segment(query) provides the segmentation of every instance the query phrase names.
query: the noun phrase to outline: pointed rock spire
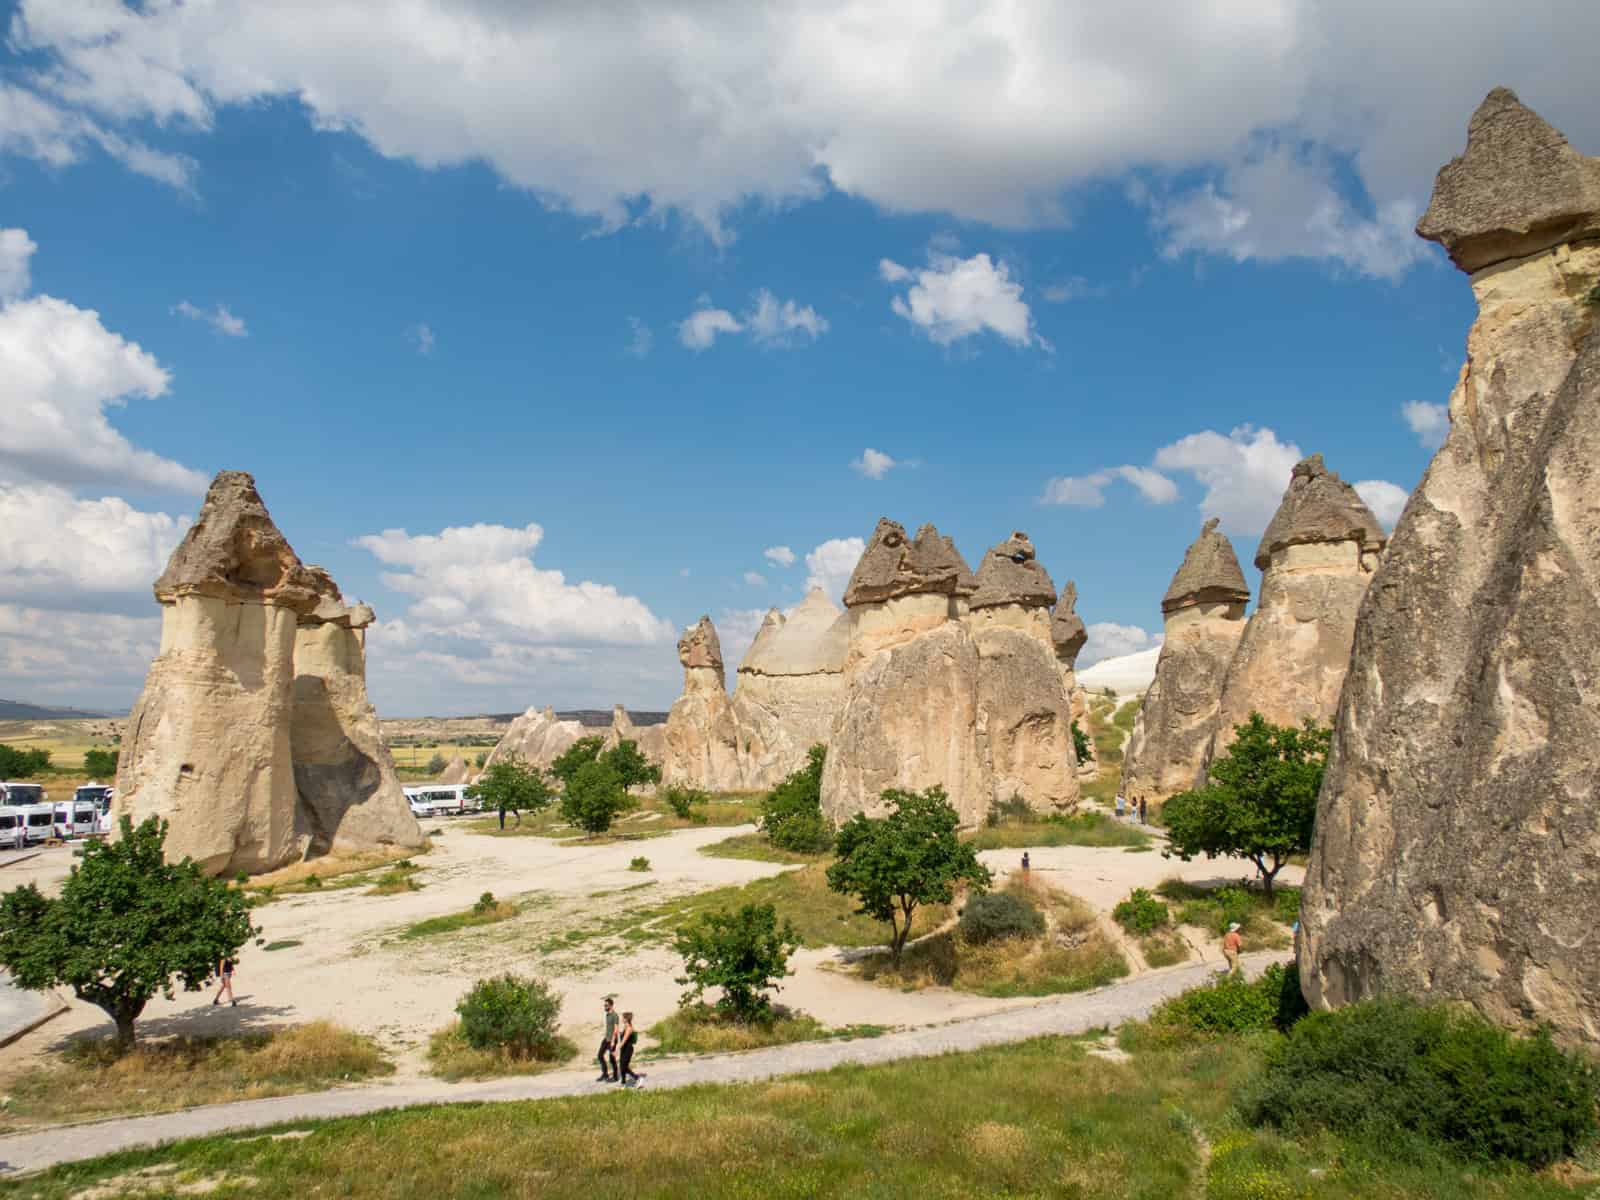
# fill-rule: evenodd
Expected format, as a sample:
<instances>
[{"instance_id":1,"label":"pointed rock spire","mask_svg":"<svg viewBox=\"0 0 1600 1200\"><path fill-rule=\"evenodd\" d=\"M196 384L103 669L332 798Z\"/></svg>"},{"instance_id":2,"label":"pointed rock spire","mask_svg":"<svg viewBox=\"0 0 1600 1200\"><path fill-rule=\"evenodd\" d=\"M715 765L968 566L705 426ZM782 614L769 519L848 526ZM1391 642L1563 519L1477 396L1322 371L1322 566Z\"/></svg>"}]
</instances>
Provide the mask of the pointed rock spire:
<instances>
[{"instance_id":1,"label":"pointed rock spire","mask_svg":"<svg viewBox=\"0 0 1600 1200\"><path fill-rule=\"evenodd\" d=\"M1056 602L1055 588L1046 570L1036 559L1035 548L1025 533L1017 531L1004 541L989 549L982 560L976 577L977 589L972 597L971 607L975 609L1016 603L1025 607L1049 607Z\"/></svg>"},{"instance_id":2,"label":"pointed rock spire","mask_svg":"<svg viewBox=\"0 0 1600 1200\"><path fill-rule=\"evenodd\" d=\"M1162 612L1166 613L1204 603L1241 603L1249 601L1250 593L1230 540L1218 531L1219 519L1214 517L1205 522L1197 539L1191 544L1162 601Z\"/></svg>"},{"instance_id":3,"label":"pointed rock spire","mask_svg":"<svg viewBox=\"0 0 1600 1200\"><path fill-rule=\"evenodd\" d=\"M680 638L677 647L681 663L686 669L712 667L720 674L725 668L719 639L714 625L709 615L703 615L697 624L688 627Z\"/></svg>"},{"instance_id":4,"label":"pointed rock spire","mask_svg":"<svg viewBox=\"0 0 1600 1200\"><path fill-rule=\"evenodd\" d=\"M273 522L250 473L224 470L215 476L196 519L153 587L158 600L169 603L183 595L201 595L233 600L249 600L290 609L302 614L310 613L333 584L324 571L320 577L306 568ZM331 593L337 603L337 587Z\"/></svg>"},{"instance_id":5,"label":"pointed rock spire","mask_svg":"<svg viewBox=\"0 0 1600 1200\"><path fill-rule=\"evenodd\" d=\"M1352 486L1326 467L1320 454L1312 454L1293 467L1289 486L1257 549L1254 562L1259 569L1266 570L1273 553L1295 544L1355 541L1365 550L1378 551L1388 539L1376 518Z\"/></svg>"},{"instance_id":6,"label":"pointed rock spire","mask_svg":"<svg viewBox=\"0 0 1600 1200\"><path fill-rule=\"evenodd\" d=\"M971 571L949 538L943 537L931 523L920 528L914 540L908 538L902 525L882 517L854 570L844 595L845 605L851 607L917 593L971 595L978 587Z\"/></svg>"},{"instance_id":7,"label":"pointed rock spire","mask_svg":"<svg viewBox=\"0 0 1600 1200\"><path fill-rule=\"evenodd\" d=\"M1075 612L1077 593L1075 582L1069 581L1062 591L1053 611L1050 628L1052 640L1058 659L1072 665L1088 639L1083 619Z\"/></svg>"}]
</instances>

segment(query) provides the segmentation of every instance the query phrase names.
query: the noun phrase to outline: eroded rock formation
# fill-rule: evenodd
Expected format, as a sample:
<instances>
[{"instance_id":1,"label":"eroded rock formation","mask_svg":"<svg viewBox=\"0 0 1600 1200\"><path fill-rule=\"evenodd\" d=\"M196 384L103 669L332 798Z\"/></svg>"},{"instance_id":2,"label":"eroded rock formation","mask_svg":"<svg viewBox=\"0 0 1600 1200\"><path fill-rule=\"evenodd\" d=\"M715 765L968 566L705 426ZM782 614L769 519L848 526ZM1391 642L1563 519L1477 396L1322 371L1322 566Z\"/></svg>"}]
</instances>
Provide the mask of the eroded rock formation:
<instances>
[{"instance_id":1,"label":"eroded rock formation","mask_svg":"<svg viewBox=\"0 0 1600 1200\"><path fill-rule=\"evenodd\" d=\"M551 706L540 709L532 707L513 720L486 760L486 766L513 754L530 766L546 769L580 738L592 734L579 721L560 719Z\"/></svg>"},{"instance_id":2,"label":"eroded rock formation","mask_svg":"<svg viewBox=\"0 0 1600 1200\"><path fill-rule=\"evenodd\" d=\"M1064 690L1068 696L1071 719L1087 737L1088 731L1088 705L1087 692L1077 680L1076 660L1087 640L1086 626L1075 610L1077 591L1074 581L1067 581L1052 613L1050 631ZM1096 778L1100 769L1092 753L1078 763L1079 780Z\"/></svg>"},{"instance_id":3,"label":"eroded rock formation","mask_svg":"<svg viewBox=\"0 0 1600 1200\"><path fill-rule=\"evenodd\" d=\"M1466 152L1443 169L1418 232L1443 244L1470 280L1480 311L1468 337L1467 361L1450 398L1451 431L1413 494L1361 610L1306 878L1299 952L1302 985L1313 1006L1330 1007L1387 992L1465 1001L1507 1025L1548 1022L1567 1043L1600 1044L1600 945L1592 935L1600 897L1600 795L1596 791L1595 750L1600 740L1600 502L1593 478L1600 434L1600 159L1583 157L1509 91L1496 90L1472 117Z\"/></svg>"},{"instance_id":4,"label":"eroded rock formation","mask_svg":"<svg viewBox=\"0 0 1600 1200\"><path fill-rule=\"evenodd\" d=\"M1229 539L1217 530L1218 520L1212 517L1189 548L1163 599L1164 637L1153 681L1147 691L1125 752L1123 790L1131 796L1160 800L1195 786L1200 779L1209 744L1215 728L1224 678L1244 633L1249 590Z\"/></svg>"},{"instance_id":5,"label":"eroded rock formation","mask_svg":"<svg viewBox=\"0 0 1600 1200\"><path fill-rule=\"evenodd\" d=\"M641 753L652 763L661 764L665 755L665 724L636 725L623 705L614 705L612 724L604 736L604 744L607 749L614 748L623 740L633 741Z\"/></svg>"},{"instance_id":6,"label":"eroded rock formation","mask_svg":"<svg viewBox=\"0 0 1600 1200\"><path fill-rule=\"evenodd\" d=\"M473 771L461 756L455 756L450 759L445 768L438 776L437 783L450 785L470 783L473 777Z\"/></svg>"},{"instance_id":7,"label":"eroded rock formation","mask_svg":"<svg viewBox=\"0 0 1600 1200\"><path fill-rule=\"evenodd\" d=\"M745 764L741 751L738 722L725 685L725 672L719 638L709 616L703 616L699 622L686 630L678 643L679 658L684 670L684 691L672 706L664 730L663 783L679 783L715 791L741 790L747 786Z\"/></svg>"},{"instance_id":8,"label":"eroded rock formation","mask_svg":"<svg viewBox=\"0 0 1600 1200\"><path fill-rule=\"evenodd\" d=\"M989 550L981 562L965 620L978 652L977 701L980 756L992 804L1018 796L1035 809L1072 810L1078 803L1077 761L1071 734L1071 703L1053 638L1051 606L1057 602L1054 585L1025 533L1016 532Z\"/></svg>"},{"instance_id":9,"label":"eroded rock formation","mask_svg":"<svg viewBox=\"0 0 1600 1200\"><path fill-rule=\"evenodd\" d=\"M1324 465L1320 453L1298 462L1279 508L1261 539L1254 561L1263 574L1259 604L1249 618L1223 682L1207 761L1232 743L1234 726L1245 722L1253 710L1279 725L1298 725L1308 716L1325 725L1333 716L1349 660L1356 616L1386 540L1378 521L1352 487Z\"/></svg>"},{"instance_id":10,"label":"eroded rock formation","mask_svg":"<svg viewBox=\"0 0 1600 1200\"><path fill-rule=\"evenodd\" d=\"M738 670L733 704L748 787L769 788L805 765L810 746L829 743L834 718L842 696L849 633L847 617L822 590L814 588L786 617L776 609L770 610Z\"/></svg>"},{"instance_id":11,"label":"eroded rock formation","mask_svg":"<svg viewBox=\"0 0 1600 1200\"><path fill-rule=\"evenodd\" d=\"M266 872L315 852L383 844L421 845L421 836L402 794L365 691L361 629L371 620L370 609L347 609L326 573L305 567L275 526L248 473L222 471L213 482L197 518L154 586L162 611L162 644L129 720L119 765L117 809L137 822L153 814L169 821L168 855L193 857L208 873Z\"/></svg>"}]
</instances>

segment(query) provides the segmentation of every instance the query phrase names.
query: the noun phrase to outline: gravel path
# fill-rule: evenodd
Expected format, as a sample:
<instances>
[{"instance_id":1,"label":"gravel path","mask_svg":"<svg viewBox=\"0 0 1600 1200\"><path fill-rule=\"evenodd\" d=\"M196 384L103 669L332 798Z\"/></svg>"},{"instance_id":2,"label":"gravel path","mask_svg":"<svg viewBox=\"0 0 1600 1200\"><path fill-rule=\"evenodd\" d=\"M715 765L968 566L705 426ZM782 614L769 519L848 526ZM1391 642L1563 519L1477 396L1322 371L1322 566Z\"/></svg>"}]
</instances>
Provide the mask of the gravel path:
<instances>
[{"instance_id":1,"label":"gravel path","mask_svg":"<svg viewBox=\"0 0 1600 1200\"><path fill-rule=\"evenodd\" d=\"M1035 1004L965 1020L864 1039L803 1043L735 1054L679 1056L649 1064L647 1089L677 1088L704 1083L736 1083L825 1070L846 1064L869 1065L975 1049L1047 1035L1070 1035L1148 1015L1160 1002L1200 983L1216 969L1213 964L1193 963L1147 973L1091 992L1044 999ZM16 1174L141 1146L305 1120L351 1116L423 1104L524 1100L593 1094L603 1091L590 1066L532 1077L449 1084L429 1081L371 1085L198 1108L173 1113L79 1124L65 1137L61 1125L0 1138L0 1172ZM1245 967L1253 975L1286 954L1277 950L1245 956Z\"/></svg>"}]
</instances>

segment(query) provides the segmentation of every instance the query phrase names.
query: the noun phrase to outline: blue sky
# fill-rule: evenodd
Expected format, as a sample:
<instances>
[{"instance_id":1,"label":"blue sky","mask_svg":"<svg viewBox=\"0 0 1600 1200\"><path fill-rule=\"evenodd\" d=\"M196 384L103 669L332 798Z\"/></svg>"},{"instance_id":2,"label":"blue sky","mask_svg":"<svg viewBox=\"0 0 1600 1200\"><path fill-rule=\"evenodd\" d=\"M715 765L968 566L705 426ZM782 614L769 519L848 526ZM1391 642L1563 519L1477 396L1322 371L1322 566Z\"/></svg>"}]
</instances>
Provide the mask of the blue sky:
<instances>
[{"instance_id":1,"label":"blue sky","mask_svg":"<svg viewBox=\"0 0 1600 1200\"><path fill-rule=\"evenodd\" d=\"M1371 14L1285 0L1209 9L1180 3L1154 22L1072 5L865 5L866 30L823 6L669 5L547 16L489 0L262 6L32 0L0 17L0 439L0 695L119 710L135 697L159 627L148 588L216 469L248 469L292 545L381 615L368 652L373 698L386 715L516 710L528 705L666 707L679 687L673 632L706 611L722 626L731 662L766 606L793 604L813 575L836 592L879 516L940 526L970 559L1014 529L1027 530L1058 585L1073 578L1094 637L1085 659L1149 645L1165 585L1205 515L1220 514L1246 565L1297 454L1318 451L1391 522L1436 445L1474 307L1464 279L1408 231L1484 91L1508 83L1589 153L1600 150L1600 95L1583 51L1600 31L1593 6L1550 0L1514 32L1451 5L1455 51L1441 55L1424 4L1374 34Z\"/></svg>"}]
</instances>

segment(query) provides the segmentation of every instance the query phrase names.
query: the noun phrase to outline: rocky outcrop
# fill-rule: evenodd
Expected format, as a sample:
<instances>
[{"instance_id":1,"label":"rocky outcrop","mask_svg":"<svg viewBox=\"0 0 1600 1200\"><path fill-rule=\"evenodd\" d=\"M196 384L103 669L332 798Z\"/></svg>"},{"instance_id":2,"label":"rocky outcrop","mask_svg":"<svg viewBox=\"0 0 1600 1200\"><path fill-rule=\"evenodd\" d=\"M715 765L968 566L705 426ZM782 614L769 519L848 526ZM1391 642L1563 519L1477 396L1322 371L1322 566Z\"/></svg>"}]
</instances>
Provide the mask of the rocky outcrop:
<instances>
[{"instance_id":1,"label":"rocky outcrop","mask_svg":"<svg viewBox=\"0 0 1600 1200\"><path fill-rule=\"evenodd\" d=\"M741 791L747 786L737 718L725 686L724 666L719 638L709 616L703 616L699 622L686 630L678 643L679 658L684 670L684 691L672 706L664 729L663 784L686 784L712 791Z\"/></svg>"},{"instance_id":2,"label":"rocky outcrop","mask_svg":"<svg viewBox=\"0 0 1600 1200\"><path fill-rule=\"evenodd\" d=\"M813 588L787 616L771 609L738 670L733 702L747 787L769 788L805 765L810 746L829 743L834 718L842 696L849 631L847 617L821 589Z\"/></svg>"},{"instance_id":3,"label":"rocky outcrop","mask_svg":"<svg viewBox=\"0 0 1600 1200\"><path fill-rule=\"evenodd\" d=\"M449 760L445 768L438 777L437 782L441 784L453 785L470 783L472 779L472 770L461 756L455 756Z\"/></svg>"},{"instance_id":4,"label":"rocky outcrop","mask_svg":"<svg viewBox=\"0 0 1600 1200\"><path fill-rule=\"evenodd\" d=\"M607 749L613 748L625 740L634 742L639 751L651 762L658 765L663 762L665 754L665 724L636 726L624 706L619 704L614 706L611 726L604 736L604 744Z\"/></svg>"},{"instance_id":5,"label":"rocky outcrop","mask_svg":"<svg viewBox=\"0 0 1600 1200\"><path fill-rule=\"evenodd\" d=\"M1419 232L1443 243L1470 278L1480 312L1468 336L1467 361L1450 399L1451 430L1407 506L1361 609L1307 870L1298 953L1303 990L1314 1007L1331 1007L1390 991L1469 1003L1510 1026L1547 1022L1565 1043L1600 1044L1600 944L1592 935L1600 897L1600 802L1594 765L1600 725L1600 514L1593 469L1600 452L1600 309L1591 299L1600 283L1600 159L1579 157L1554 130L1502 89L1491 94L1471 121L1466 153L1445 167Z\"/></svg>"},{"instance_id":6,"label":"rocky outcrop","mask_svg":"<svg viewBox=\"0 0 1600 1200\"><path fill-rule=\"evenodd\" d=\"M1050 634L1062 680L1063 688L1068 697L1071 720L1087 735L1088 731L1088 707L1087 692L1077 680L1076 660L1087 640L1086 626L1075 610L1077 591L1074 581L1067 581L1053 610L1050 625ZM1079 780L1094 779L1099 773L1099 764L1091 754L1078 763Z\"/></svg>"},{"instance_id":7,"label":"rocky outcrop","mask_svg":"<svg viewBox=\"0 0 1600 1200\"><path fill-rule=\"evenodd\" d=\"M419 846L422 838L394 779L393 767L365 692L362 629L372 619L369 608L346 609L327 573L305 568L273 522L248 473L222 471L213 482L197 518L154 587L162 612L162 644L129 721L119 764L117 809L137 822L154 815L169 821L168 855L192 858L210 873L263 872L329 849L357 849L387 842Z\"/></svg>"},{"instance_id":8,"label":"rocky outcrop","mask_svg":"<svg viewBox=\"0 0 1600 1200\"><path fill-rule=\"evenodd\" d=\"M988 551L981 562L965 620L978 652L977 701L980 764L992 804L1017 797L1036 810L1071 811L1078 803L1077 763L1071 732L1071 703L1053 638L1051 606L1057 602L1054 586L1025 533L1017 532Z\"/></svg>"},{"instance_id":9,"label":"rocky outcrop","mask_svg":"<svg viewBox=\"0 0 1600 1200\"><path fill-rule=\"evenodd\" d=\"M531 766L546 769L580 738L592 734L578 720L561 720L550 705L542 709L531 707L514 719L488 757L486 766L508 756L514 756Z\"/></svg>"},{"instance_id":10,"label":"rocky outcrop","mask_svg":"<svg viewBox=\"0 0 1600 1200\"><path fill-rule=\"evenodd\" d=\"M1164 638L1152 683L1146 692L1125 752L1122 790L1132 796L1157 800L1194 787L1202 776L1206 753L1215 728L1224 679L1245 628L1245 608L1250 594L1230 540L1218 531L1218 520L1212 517L1189 548L1163 599Z\"/></svg>"},{"instance_id":11,"label":"rocky outcrop","mask_svg":"<svg viewBox=\"0 0 1600 1200\"><path fill-rule=\"evenodd\" d=\"M1356 615L1386 540L1380 524L1352 487L1324 465L1321 455L1312 455L1294 466L1288 488L1256 551L1255 564L1263 573L1259 605L1249 618L1223 682L1216 721L1208 752L1208 761L1232 743L1234 726L1245 722L1253 710L1278 725L1298 725L1307 717L1327 725L1334 713L1349 659Z\"/></svg>"}]
</instances>

